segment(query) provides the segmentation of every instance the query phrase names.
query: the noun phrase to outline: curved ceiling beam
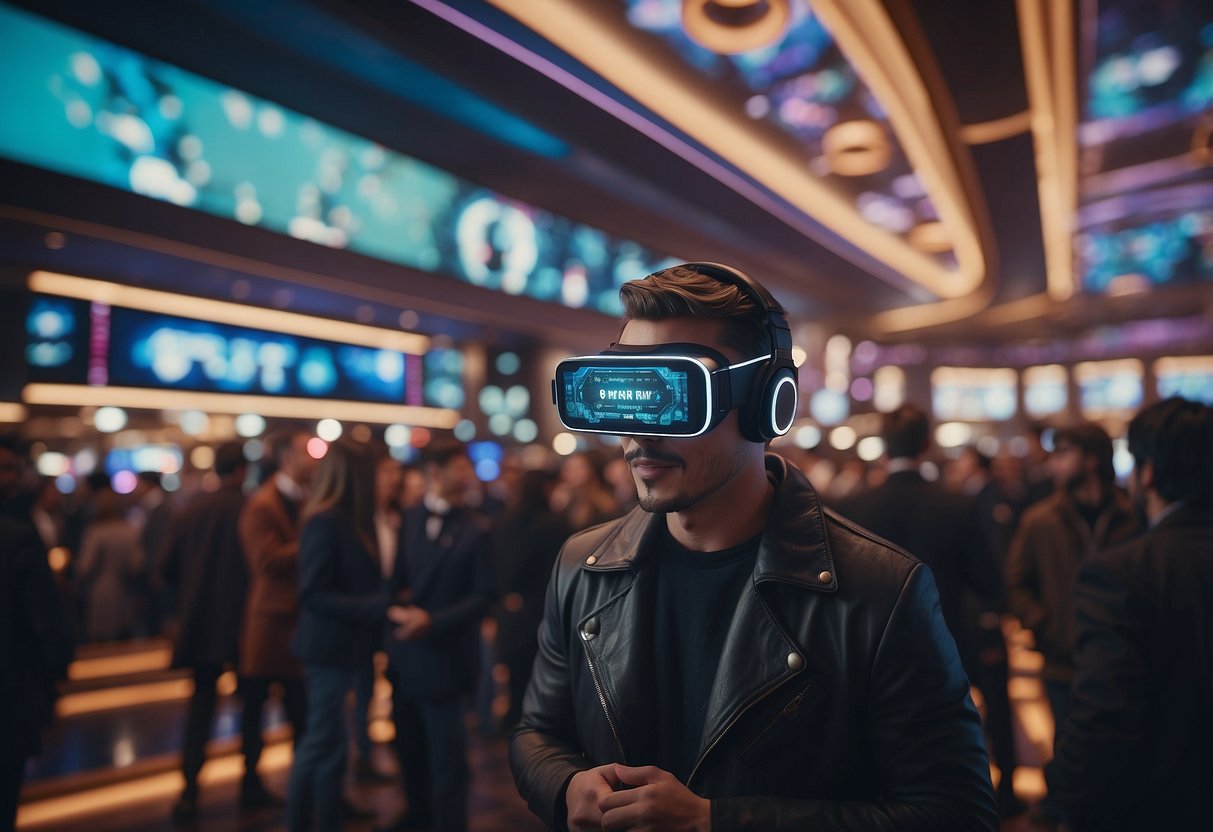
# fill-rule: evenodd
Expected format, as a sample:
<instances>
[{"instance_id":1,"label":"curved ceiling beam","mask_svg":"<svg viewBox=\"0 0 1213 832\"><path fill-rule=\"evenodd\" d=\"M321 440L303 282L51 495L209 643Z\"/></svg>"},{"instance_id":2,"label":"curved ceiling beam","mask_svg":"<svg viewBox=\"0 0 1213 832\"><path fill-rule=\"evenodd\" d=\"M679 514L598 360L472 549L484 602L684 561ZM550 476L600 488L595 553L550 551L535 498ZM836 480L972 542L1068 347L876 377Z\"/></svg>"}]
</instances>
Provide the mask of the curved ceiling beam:
<instances>
[{"instance_id":1,"label":"curved ceiling beam","mask_svg":"<svg viewBox=\"0 0 1213 832\"><path fill-rule=\"evenodd\" d=\"M710 87L671 72L640 35L621 22L618 7L591 0L489 0L493 4L561 48L617 88L814 220L824 231L899 274L937 298L959 298L979 293L988 280L992 256L984 245L978 218L985 210L971 203L952 148L936 113L930 93L887 11L877 0L821 0L812 4L844 53L880 101L909 160L922 180L953 242L958 267L951 270L931 256L914 248L903 238L875 226L862 217L855 206L812 173L802 157L760 132L742 112L726 107L711 95Z\"/></svg>"}]
</instances>

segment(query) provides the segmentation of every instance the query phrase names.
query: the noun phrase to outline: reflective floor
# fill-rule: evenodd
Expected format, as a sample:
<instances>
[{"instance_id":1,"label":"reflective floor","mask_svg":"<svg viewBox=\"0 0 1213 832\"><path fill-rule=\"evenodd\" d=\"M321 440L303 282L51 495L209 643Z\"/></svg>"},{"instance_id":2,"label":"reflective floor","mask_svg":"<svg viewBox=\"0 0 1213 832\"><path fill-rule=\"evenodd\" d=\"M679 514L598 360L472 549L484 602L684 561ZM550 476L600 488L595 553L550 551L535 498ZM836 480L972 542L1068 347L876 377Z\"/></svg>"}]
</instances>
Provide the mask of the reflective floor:
<instances>
[{"instance_id":1,"label":"reflective floor","mask_svg":"<svg viewBox=\"0 0 1213 832\"><path fill-rule=\"evenodd\" d=\"M123 646L86 648L73 666L68 693L59 702L59 721L48 738L46 753L29 763L17 828L69 832L154 831L186 828L209 832L227 830L275 832L285 828L282 808L240 811L236 797L244 763L238 752L239 699L234 693L235 679L220 679L221 704L201 781L198 819L184 827L173 824L169 816L182 784L178 768L186 705L192 682L177 672L168 670L169 650L164 642L151 640ZM1007 621L1012 671L1010 693L1015 713L1020 766L1015 775L1016 794L1032 804L1045 793L1041 766L1052 746L1053 723L1038 677L1041 657L1027 648L1031 637ZM475 832L538 832L543 828L516 795L506 760L505 740L472 730L470 828ZM399 780L370 784L350 776L344 790L353 803L373 812L376 818L347 823L347 829L360 830L391 821L405 808ZM267 706L266 748L259 768L271 790L284 795L291 758L288 727L282 725L280 708ZM394 775L397 766L385 740L391 734L386 687L379 685L372 706L373 761L379 770ZM1034 824L1026 815L1003 822L1002 832L1030 832L1051 827Z\"/></svg>"}]
</instances>

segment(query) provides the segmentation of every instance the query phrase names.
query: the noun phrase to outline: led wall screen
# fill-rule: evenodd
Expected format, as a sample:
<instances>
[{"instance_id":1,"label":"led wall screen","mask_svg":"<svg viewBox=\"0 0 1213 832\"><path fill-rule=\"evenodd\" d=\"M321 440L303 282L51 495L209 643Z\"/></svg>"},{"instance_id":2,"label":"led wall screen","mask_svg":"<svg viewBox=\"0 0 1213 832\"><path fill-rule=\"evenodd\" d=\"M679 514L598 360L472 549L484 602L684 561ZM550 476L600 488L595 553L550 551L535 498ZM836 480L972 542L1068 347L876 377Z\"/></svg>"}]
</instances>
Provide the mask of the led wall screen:
<instances>
[{"instance_id":1,"label":"led wall screen","mask_svg":"<svg viewBox=\"0 0 1213 832\"><path fill-rule=\"evenodd\" d=\"M427 406L448 406L450 397L438 400L423 383L423 357L388 350L345 344L56 297L34 296L27 319L27 362L31 381L329 399ZM459 383L444 376L442 386Z\"/></svg>"},{"instance_id":2,"label":"led wall screen","mask_svg":"<svg viewBox=\"0 0 1213 832\"><path fill-rule=\"evenodd\" d=\"M341 248L492 289L574 307L620 314L617 286L675 261L632 242L494 193L420 161L285 108L0 3L0 31L5 32L0 68L6 91L0 98L0 156L71 175L330 247Z\"/></svg>"}]
</instances>

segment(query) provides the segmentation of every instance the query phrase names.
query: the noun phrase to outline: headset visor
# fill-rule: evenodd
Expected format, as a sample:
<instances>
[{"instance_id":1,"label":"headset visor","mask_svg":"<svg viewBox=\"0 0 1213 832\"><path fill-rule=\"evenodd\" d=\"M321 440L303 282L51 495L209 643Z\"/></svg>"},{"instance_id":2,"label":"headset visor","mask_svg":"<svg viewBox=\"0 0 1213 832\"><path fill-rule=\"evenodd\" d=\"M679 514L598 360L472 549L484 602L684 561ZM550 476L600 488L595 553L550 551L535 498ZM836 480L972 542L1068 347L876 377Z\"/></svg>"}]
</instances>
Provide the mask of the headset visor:
<instances>
[{"instance_id":1,"label":"headset visor","mask_svg":"<svg viewBox=\"0 0 1213 832\"><path fill-rule=\"evenodd\" d=\"M735 404L744 404L755 369L770 357L763 356L731 366L715 351L698 345L665 345L661 347L644 347L645 353L633 354L612 351L594 356L570 358L558 363L552 391L561 423L570 430L595 433L681 437L697 436L711 429ZM685 354L666 354L672 348L685 348Z\"/></svg>"}]
</instances>

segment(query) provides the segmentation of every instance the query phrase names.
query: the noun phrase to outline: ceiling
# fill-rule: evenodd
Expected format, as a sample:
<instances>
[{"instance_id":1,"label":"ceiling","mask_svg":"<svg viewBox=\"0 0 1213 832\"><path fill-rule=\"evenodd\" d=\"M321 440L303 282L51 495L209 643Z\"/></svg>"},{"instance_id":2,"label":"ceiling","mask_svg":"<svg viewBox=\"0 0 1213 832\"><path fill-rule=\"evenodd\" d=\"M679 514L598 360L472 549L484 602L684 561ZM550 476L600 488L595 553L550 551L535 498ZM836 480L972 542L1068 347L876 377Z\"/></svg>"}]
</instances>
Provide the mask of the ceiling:
<instances>
[{"instance_id":1,"label":"ceiling","mask_svg":"<svg viewBox=\"0 0 1213 832\"><path fill-rule=\"evenodd\" d=\"M811 4L833 35L821 53L853 77L852 99L829 117L876 123L889 146L887 171L915 172L943 232L943 247L924 251L910 240L912 228L933 218L902 211L892 232L885 213L859 211L860 194L890 196L895 176L822 170L823 131L794 133L746 106L756 96L744 64L695 61L673 35L633 24L661 3L590 0L263 0L185 0L171 4L22 1L19 6L361 136L509 197L673 257L733 263L765 282L799 321L887 340L1017 342L1134 318L1186 315L1210 309L1208 283L1197 278L1149 291L1076 291L1075 232L1132 226L1136 214L1211 205L1207 116L1186 109L1161 122L1124 131L1131 118L1090 119L1082 103L1087 69L1102 64L1097 31L1150 34L1156 22L1213 27L1213 14L1196 2L1174 2L1150 16L1151 4L1129 0L1074 4L1031 0L958 3L941 0L820 0ZM415 328L458 338L513 339L526 336L590 347L618 326L609 316L496 292L363 254L327 248L14 162L0 164L0 248L7 261L223 296L238 284L249 301L392 325L402 313L414 313ZM1140 185L1156 195L1143 209L1129 196ZM67 243L47 248L47 230L61 230ZM1180 61L1198 64L1203 53L1181 52ZM773 87L763 90L763 108L777 101ZM1164 195L1186 193L1177 208Z\"/></svg>"}]
</instances>

